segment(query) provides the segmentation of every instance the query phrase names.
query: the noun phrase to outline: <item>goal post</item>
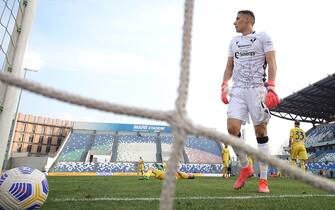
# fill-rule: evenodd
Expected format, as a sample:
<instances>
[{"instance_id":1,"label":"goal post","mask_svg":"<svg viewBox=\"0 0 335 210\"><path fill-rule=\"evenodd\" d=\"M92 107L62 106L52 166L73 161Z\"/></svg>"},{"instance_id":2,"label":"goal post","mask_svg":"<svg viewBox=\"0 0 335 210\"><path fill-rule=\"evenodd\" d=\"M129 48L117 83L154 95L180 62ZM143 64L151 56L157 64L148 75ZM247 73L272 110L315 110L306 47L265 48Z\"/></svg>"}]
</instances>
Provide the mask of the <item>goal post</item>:
<instances>
[{"instance_id":1,"label":"goal post","mask_svg":"<svg viewBox=\"0 0 335 210\"><path fill-rule=\"evenodd\" d=\"M24 73L23 66L24 53L25 53L29 36L32 26L33 18L36 8L37 0L0 0L0 9L2 13L0 17L1 25L0 35L2 39L1 44L1 52L2 71L9 73L17 77L23 77ZM8 157L6 157L6 150L10 150L9 145L11 145L11 128L15 129L13 125L16 119L16 112L18 104L20 89L12 86L8 86L0 83L0 139L0 173L3 169L4 163Z\"/></svg>"}]
</instances>

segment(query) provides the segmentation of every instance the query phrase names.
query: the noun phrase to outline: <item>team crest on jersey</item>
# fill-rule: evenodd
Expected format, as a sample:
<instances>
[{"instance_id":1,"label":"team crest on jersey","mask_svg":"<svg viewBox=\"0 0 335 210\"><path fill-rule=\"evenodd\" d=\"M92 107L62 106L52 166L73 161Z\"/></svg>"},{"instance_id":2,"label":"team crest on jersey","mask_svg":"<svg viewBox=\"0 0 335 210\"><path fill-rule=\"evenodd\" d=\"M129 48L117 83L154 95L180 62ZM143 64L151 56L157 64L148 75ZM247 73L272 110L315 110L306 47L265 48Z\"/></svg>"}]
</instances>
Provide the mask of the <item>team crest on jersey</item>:
<instances>
[{"instance_id":1,"label":"team crest on jersey","mask_svg":"<svg viewBox=\"0 0 335 210\"><path fill-rule=\"evenodd\" d=\"M241 42L237 41L236 43L237 47L241 49L242 48L251 48L254 43L256 40L256 38L253 38L247 41Z\"/></svg>"}]
</instances>

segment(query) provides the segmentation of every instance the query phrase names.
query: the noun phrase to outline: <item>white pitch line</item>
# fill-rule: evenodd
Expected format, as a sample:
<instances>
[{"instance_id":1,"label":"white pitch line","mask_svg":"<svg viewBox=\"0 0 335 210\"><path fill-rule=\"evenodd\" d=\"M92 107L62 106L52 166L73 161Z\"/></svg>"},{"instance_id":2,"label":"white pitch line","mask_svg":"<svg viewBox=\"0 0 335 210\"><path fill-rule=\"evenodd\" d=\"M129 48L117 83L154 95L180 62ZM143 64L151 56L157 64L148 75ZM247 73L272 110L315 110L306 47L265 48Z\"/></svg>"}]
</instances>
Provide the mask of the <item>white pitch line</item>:
<instances>
[{"instance_id":1,"label":"white pitch line","mask_svg":"<svg viewBox=\"0 0 335 210\"><path fill-rule=\"evenodd\" d=\"M227 196L223 197L219 196L202 196L180 197L175 197L174 200L236 200L257 199L268 199L289 198L295 198L316 197L335 197L335 194L305 194L301 195L277 195L247 196ZM51 200L54 202L73 202L94 201L157 201L161 199L159 198L150 198L136 197L132 198L128 197L129 198L107 197L103 197L99 198L73 198L57 199Z\"/></svg>"}]
</instances>

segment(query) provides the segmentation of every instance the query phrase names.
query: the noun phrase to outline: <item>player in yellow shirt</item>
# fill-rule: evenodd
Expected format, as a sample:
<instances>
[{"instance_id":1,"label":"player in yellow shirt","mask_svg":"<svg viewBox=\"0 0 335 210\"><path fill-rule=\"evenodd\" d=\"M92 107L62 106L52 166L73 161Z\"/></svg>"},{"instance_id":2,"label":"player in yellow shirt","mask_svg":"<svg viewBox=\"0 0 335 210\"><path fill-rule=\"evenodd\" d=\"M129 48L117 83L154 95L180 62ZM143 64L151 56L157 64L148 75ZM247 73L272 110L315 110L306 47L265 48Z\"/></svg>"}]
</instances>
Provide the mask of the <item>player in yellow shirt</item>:
<instances>
[{"instance_id":1,"label":"player in yellow shirt","mask_svg":"<svg viewBox=\"0 0 335 210\"><path fill-rule=\"evenodd\" d=\"M229 163L230 155L228 147L228 145L224 145L226 146L222 149L222 156L223 164L224 168L223 175L224 178L228 178L228 171Z\"/></svg>"},{"instance_id":2,"label":"player in yellow shirt","mask_svg":"<svg viewBox=\"0 0 335 210\"><path fill-rule=\"evenodd\" d=\"M165 168L163 168L164 164L163 162L163 166L159 164L155 163L154 166L156 167L150 167L145 176L148 180L150 176L154 176L156 178L160 180L162 180L164 179L166 175ZM176 179L194 179L195 177L194 175L190 173L186 173L181 171L177 171L176 174Z\"/></svg>"},{"instance_id":3,"label":"player in yellow shirt","mask_svg":"<svg viewBox=\"0 0 335 210\"><path fill-rule=\"evenodd\" d=\"M247 158L248 160L248 166L252 166L253 168L253 162L254 164L253 157L251 154L248 154Z\"/></svg>"},{"instance_id":4,"label":"player in yellow shirt","mask_svg":"<svg viewBox=\"0 0 335 210\"><path fill-rule=\"evenodd\" d=\"M296 166L296 161L297 159L300 160L300 166L302 170L305 170L305 160L308 160L306 148L304 143L306 139L306 135L304 131L300 128L300 122L296 120L294 123L294 125L295 127L290 130L290 136L289 145L291 149L291 152L292 166Z\"/></svg>"},{"instance_id":5,"label":"player in yellow shirt","mask_svg":"<svg viewBox=\"0 0 335 210\"><path fill-rule=\"evenodd\" d=\"M141 156L138 163L138 174L140 171L142 178L144 175L144 161Z\"/></svg>"},{"instance_id":6,"label":"player in yellow shirt","mask_svg":"<svg viewBox=\"0 0 335 210\"><path fill-rule=\"evenodd\" d=\"M165 177L165 171L157 169L153 167L152 167L146 172L145 176L148 180L150 176L154 176L156 178L160 180L163 180Z\"/></svg>"}]
</instances>

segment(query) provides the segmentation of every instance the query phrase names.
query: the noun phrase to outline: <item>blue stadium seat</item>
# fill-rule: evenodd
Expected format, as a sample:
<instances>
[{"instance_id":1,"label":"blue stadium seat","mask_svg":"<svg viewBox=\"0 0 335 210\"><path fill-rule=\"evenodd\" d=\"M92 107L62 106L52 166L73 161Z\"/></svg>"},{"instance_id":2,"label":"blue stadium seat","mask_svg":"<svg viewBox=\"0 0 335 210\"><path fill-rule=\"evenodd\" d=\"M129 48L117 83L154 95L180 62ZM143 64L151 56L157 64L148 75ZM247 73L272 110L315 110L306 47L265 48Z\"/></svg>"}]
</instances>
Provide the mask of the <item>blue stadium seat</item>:
<instances>
[{"instance_id":1,"label":"blue stadium seat","mask_svg":"<svg viewBox=\"0 0 335 210\"><path fill-rule=\"evenodd\" d=\"M145 162L156 162L156 136L150 136L142 135L144 136L130 135L119 135L118 138L117 162L131 162L138 161L140 156L141 157L143 158Z\"/></svg>"},{"instance_id":2,"label":"blue stadium seat","mask_svg":"<svg viewBox=\"0 0 335 210\"><path fill-rule=\"evenodd\" d=\"M114 136L111 134L97 134L94 140L94 142L91 148L91 150L100 151L103 153L106 151L111 151L113 146L114 140Z\"/></svg>"},{"instance_id":3,"label":"blue stadium seat","mask_svg":"<svg viewBox=\"0 0 335 210\"><path fill-rule=\"evenodd\" d=\"M335 140L335 123L330 123L332 124L320 125L318 126L309 130L306 134L307 135L306 146L309 147L317 143L321 142L325 142Z\"/></svg>"},{"instance_id":4,"label":"blue stadium seat","mask_svg":"<svg viewBox=\"0 0 335 210\"><path fill-rule=\"evenodd\" d=\"M215 141L202 137L189 137L186 141L185 147L185 151L188 157L190 163L222 163L221 152L221 148L220 144Z\"/></svg>"},{"instance_id":5,"label":"blue stadium seat","mask_svg":"<svg viewBox=\"0 0 335 210\"><path fill-rule=\"evenodd\" d=\"M59 162L83 162L86 158L82 155L89 150L87 149L89 149L92 137L93 134L72 133L69 138L66 144L60 154L57 160Z\"/></svg>"}]
</instances>

